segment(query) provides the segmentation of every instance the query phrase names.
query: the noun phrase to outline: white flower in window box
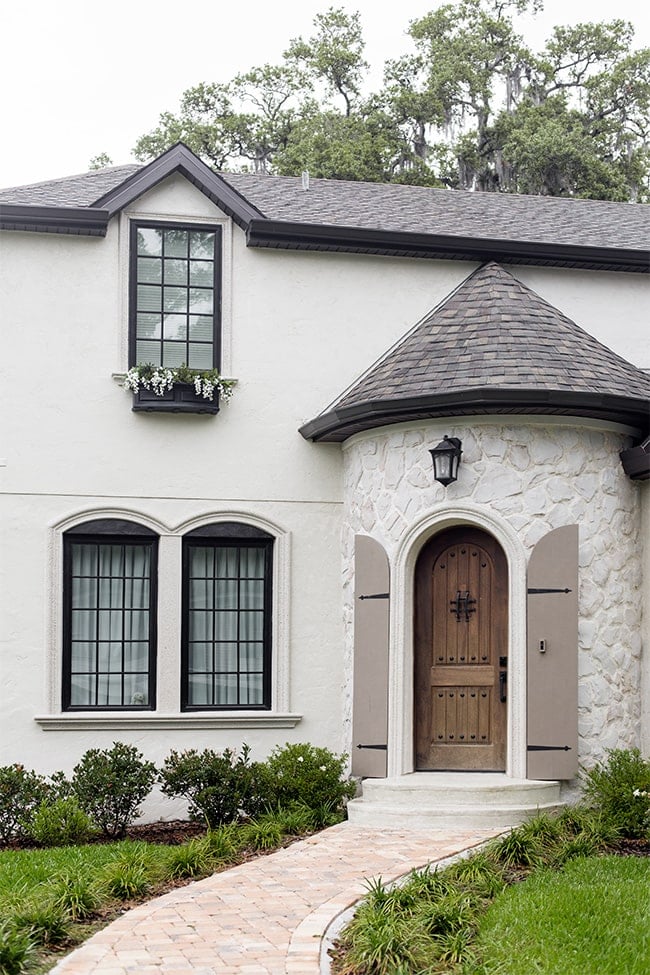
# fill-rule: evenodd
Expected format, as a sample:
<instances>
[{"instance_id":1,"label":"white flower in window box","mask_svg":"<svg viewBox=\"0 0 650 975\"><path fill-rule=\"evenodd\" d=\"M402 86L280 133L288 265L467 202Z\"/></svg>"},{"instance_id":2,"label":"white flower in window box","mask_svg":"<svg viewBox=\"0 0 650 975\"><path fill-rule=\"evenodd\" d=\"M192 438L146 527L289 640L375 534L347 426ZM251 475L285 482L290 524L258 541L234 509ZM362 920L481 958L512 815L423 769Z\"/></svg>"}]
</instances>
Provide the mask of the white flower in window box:
<instances>
[{"instance_id":1,"label":"white flower in window box","mask_svg":"<svg viewBox=\"0 0 650 975\"><path fill-rule=\"evenodd\" d=\"M180 412L199 412L215 414L220 410L220 400L227 401L232 394L235 381L222 378L217 370L199 370L190 368L183 364L178 367L157 366L149 363L132 367L128 370L124 382L124 388L134 394L133 411Z\"/></svg>"}]
</instances>

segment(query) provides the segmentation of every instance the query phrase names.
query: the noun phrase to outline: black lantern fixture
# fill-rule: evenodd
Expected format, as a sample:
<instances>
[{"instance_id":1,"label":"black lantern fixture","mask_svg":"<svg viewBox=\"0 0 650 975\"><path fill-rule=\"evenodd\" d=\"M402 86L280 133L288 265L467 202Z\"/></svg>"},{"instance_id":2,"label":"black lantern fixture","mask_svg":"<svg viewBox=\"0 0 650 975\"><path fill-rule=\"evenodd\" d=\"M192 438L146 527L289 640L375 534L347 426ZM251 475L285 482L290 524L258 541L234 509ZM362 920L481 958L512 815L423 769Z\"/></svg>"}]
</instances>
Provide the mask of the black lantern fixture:
<instances>
[{"instance_id":1,"label":"black lantern fixture","mask_svg":"<svg viewBox=\"0 0 650 975\"><path fill-rule=\"evenodd\" d=\"M458 438L445 436L437 446L430 450L432 456L435 479L445 487L456 480L462 451L462 443Z\"/></svg>"}]
</instances>

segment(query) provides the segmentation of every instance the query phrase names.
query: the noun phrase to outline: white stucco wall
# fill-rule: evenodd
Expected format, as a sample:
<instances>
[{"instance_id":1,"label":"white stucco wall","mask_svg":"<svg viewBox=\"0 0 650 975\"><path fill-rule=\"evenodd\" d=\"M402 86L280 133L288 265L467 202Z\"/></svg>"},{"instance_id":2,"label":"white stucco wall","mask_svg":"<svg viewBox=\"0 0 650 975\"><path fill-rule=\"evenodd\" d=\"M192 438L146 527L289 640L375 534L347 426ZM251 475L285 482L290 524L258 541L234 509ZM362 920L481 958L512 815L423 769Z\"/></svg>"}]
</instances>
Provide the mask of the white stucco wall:
<instances>
[{"instance_id":1,"label":"white stucco wall","mask_svg":"<svg viewBox=\"0 0 650 975\"><path fill-rule=\"evenodd\" d=\"M244 233L182 177L174 176L157 186L111 222L106 238L0 232L0 319L11 343L6 345L0 475L2 640L0 764L19 761L43 771L72 767L86 748L133 740L152 759L159 762L171 747L221 747L247 741L258 757L285 740L308 740L340 750L349 744L344 725L346 668L340 540L343 523L343 452L337 444L308 444L297 432L473 271L475 264L246 248ZM303 717L295 727L192 727L181 720L172 725L58 730L34 719L59 713L61 644L59 562L62 524L106 511L157 522L168 553L178 550L180 534L193 521L237 515L277 526L286 554L286 589L276 609L286 666L279 693L287 710ZM223 372L239 381L232 400L217 417L131 413L130 398L113 378L127 368L128 304L128 224L131 218L219 222L224 229ZM513 272L623 355L650 365L643 341L650 288L647 276L517 268ZM502 499L513 527L526 523L528 507L537 503L529 537L568 509L554 494L568 477L545 489L538 467L519 467L538 450L528 442L508 447L513 466L504 483L513 500ZM383 490L373 503L379 536L401 529L434 491L400 451L390 449L383 474L386 491L395 489L393 525ZM170 598L160 609L163 708L177 717L178 641L178 566L171 555L165 564ZM637 720L626 701L595 706L630 731ZM611 474L625 511L635 489ZM474 500L485 504L485 477L470 489ZM616 502L599 473L605 512ZM347 524L367 525L369 513L353 510ZM499 461L497 452L480 460L488 471ZM577 485L591 485L591 466ZM638 652L630 650L632 671L638 667ZM473 477L467 455L463 475Z\"/></svg>"},{"instance_id":2,"label":"white stucco wall","mask_svg":"<svg viewBox=\"0 0 650 975\"><path fill-rule=\"evenodd\" d=\"M643 574L640 486L625 478L617 453L628 441L621 428L599 429L596 423L576 420L573 425L548 419L454 418L442 421L388 427L353 437L345 447L345 521L347 672L351 675L352 605L351 587L355 533L369 534L386 548L393 573L407 538L434 513L439 523L468 523L467 506L489 518L503 537L514 533L523 547L526 561L538 539L555 528L571 524L579 525L579 761L585 766L602 757L606 748L640 745ZM445 488L434 482L429 451L445 434L461 438L463 452L458 481ZM524 699L515 702L520 741L510 743L509 767L522 769ZM404 604L406 590L392 589L390 613L398 618L412 617L412 607ZM393 643L390 653L412 660L412 646L408 646L408 627L392 626L392 634L407 633L404 646ZM525 649L516 642L509 650L510 659L525 662ZM511 615L511 640L524 641L526 628L514 626ZM345 716L350 717L351 688L348 681ZM518 672L517 683L525 695L525 674ZM404 694L411 694L409 680L404 679ZM418 549L428 537L423 528ZM404 700L403 709L412 708L410 700Z\"/></svg>"}]
</instances>

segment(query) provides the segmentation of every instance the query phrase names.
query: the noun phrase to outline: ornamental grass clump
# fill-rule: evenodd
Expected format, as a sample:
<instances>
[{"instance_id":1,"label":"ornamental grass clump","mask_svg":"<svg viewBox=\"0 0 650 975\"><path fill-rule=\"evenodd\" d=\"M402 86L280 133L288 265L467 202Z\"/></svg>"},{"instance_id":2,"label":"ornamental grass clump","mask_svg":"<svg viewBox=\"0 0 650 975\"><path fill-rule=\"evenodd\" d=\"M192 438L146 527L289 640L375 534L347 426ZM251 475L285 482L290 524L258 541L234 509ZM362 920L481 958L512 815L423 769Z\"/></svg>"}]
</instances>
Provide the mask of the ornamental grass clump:
<instances>
[{"instance_id":1,"label":"ornamental grass clump","mask_svg":"<svg viewBox=\"0 0 650 975\"><path fill-rule=\"evenodd\" d=\"M34 941L27 932L16 928L15 924L8 921L0 922L0 974L5 975L20 975L25 969L35 948Z\"/></svg>"}]
</instances>

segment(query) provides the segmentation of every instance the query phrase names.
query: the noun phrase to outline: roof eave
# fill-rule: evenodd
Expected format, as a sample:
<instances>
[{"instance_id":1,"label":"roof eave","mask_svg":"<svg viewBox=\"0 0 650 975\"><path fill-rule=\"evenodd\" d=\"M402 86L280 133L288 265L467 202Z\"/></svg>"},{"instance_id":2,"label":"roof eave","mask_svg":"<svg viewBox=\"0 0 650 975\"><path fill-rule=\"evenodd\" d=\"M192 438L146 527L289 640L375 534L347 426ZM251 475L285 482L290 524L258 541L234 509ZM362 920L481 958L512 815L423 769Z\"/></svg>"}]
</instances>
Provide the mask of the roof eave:
<instances>
[{"instance_id":1,"label":"roof eave","mask_svg":"<svg viewBox=\"0 0 650 975\"><path fill-rule=\"evenodd\" d=\"M437 234L429 234L312 224L256 218L250 221L247 230L247 246L287 249L307 249L370 253L397 256L479 261L494 260L502 263L563 266L593 270L605 270L650 273L650 250L580 245L556 244Z\"/></svg>"},{"instance_id":2,"label":"roof eave","mask_svg":"<svg viewBox=\"0 0 650 975\"><path fill-rule=\"evenodd\" d=\"M650 425L650 395L647 399L589 392L535 389L499 389L483 387L473 389L405 398L389 398L334 408L303 425L299 431L304 438L316 442L342 442L354 434L362 431L406 421L415 421L439 417L489 414L560 415L595 418L621 423L645 433Z\"/></svg>"},{"instance_id":3,"label":"roof eave","mask_svg":"<svg viewBox=\"0 0 650 975\"><path fill-rule=\"evenodd\" d=\"M85 236L105 236L110 215L106 209L94 207L59 207L0 203L0 229L7 230L78 235Z\"/></svg>"}]
</instances>

